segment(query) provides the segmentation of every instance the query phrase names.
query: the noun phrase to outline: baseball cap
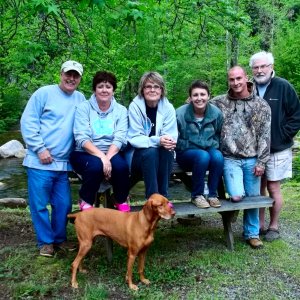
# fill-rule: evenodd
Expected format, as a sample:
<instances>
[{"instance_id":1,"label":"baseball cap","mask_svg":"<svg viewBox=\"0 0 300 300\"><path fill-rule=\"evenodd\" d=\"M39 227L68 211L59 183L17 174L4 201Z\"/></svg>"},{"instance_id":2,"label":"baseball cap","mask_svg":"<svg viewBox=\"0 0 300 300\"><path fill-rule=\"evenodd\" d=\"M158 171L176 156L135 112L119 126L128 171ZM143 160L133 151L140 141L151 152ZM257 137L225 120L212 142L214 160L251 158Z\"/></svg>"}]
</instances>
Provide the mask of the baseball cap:
<instances>
[{"instance_id":1,"label":"baseball cap","mask_svg":"<svg viewBox=\"0 0 300 300\"><path fill-rule=\"evenodd\" d=\"M69 60L71 61L67 61L63 63L61 67L61 71L66 72L71 71L69 70L73 70L77 72L82 76L83 72L83 66L79 63L75 61Z\"/></svg>"}]
</instances>

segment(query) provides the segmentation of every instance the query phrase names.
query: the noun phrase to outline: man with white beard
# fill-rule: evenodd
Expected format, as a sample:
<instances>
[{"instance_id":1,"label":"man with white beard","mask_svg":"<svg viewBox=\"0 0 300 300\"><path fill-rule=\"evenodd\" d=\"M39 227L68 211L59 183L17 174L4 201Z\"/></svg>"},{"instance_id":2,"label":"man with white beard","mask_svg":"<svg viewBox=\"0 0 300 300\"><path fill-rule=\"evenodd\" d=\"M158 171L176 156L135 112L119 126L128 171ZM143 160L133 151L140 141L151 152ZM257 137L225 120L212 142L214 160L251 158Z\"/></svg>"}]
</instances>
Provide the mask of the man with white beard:
<instances>
[{"instance_id":1,"label":"man with white beard","mask_svg":"<svg viewBox=\"0 0 300 300\"><path fill-rule=\"evenodd\" d=\"M265 196L267 188L270 196L274 199L273 207L270 208L270 221L266 230L265 225L265 209L260 209L260 232L264 237L265 240L270 242L280 238L279 227L279 217L283 202L283 198L281 192L281 180L292 177L292 151L293 139L300 128L300 106L299 99L295 90L291 84L285 79L275 76L275 72L273 68L274 64L274 59L273 54L263 51L255 54L250 58L249 64L253 73L253 78L258 95L265 100L266 100L271 108L271 147L270 149L271 155L266 167L264 176L262 177L261 194Z\"/></svg>"}]
</instances>

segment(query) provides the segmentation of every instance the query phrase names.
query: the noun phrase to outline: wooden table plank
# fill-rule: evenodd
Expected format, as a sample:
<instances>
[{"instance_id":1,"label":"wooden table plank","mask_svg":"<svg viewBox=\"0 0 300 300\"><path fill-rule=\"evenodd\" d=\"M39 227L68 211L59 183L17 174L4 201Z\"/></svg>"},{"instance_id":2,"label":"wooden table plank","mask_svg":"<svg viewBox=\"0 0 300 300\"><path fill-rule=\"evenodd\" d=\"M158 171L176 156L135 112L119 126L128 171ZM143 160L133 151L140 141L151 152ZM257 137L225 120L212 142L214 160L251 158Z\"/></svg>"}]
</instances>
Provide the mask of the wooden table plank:
<instances>
[{"instance_id":1,"label":"wooden table plank","mask_svg":"<svg viewBox=\"0 0 300 300\"><path fill-rule=\"evenodd\" d=\"M198 208L193 204L189 201L181 202L173 202L174 208L176 212L176 216L191 215L191 214L196 215L204 215L210 213L229 211L235 211L254 208L270 207L273 205L273 201L271 198L263 196L258 196L254 197L244 197L243 200L237 203L234 203L227 200L220 200L222 205L218 208L213 208L213 207L202 209L203 208ZM142 205L135 206L131 204L131 211L137 211L142 209Z\"/></svg>"}]
</instances>

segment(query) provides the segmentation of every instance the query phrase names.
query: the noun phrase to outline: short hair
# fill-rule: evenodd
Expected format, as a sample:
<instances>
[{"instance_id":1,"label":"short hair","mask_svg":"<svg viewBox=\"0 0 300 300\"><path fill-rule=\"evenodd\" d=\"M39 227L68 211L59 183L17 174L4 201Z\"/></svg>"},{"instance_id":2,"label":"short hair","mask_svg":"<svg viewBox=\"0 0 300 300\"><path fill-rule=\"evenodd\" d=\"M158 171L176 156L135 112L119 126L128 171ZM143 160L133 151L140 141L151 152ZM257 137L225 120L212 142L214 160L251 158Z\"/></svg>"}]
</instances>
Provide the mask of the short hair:
<instances>
[{"instance_id":1,"label":"short hair","mask_svg":"<svg viewBox=\"0 0 300 300\"><path fill-rule=\"evenodd\" d=\"M249 62L249 66L252 68L253 65L256 60L261 59L266 59L268 63L273 65L274 63L274 58L271 52L261 51L262 52L258 52L251 56Z\"/></svg>"},{"instance_id":2,"label":"short hair","mask_svg":"<svg viewBox=\"0 0 300 300\"><path fill-rule=\"evenodd\" d=\"M138 90L138 94L140 97L144 97L143 90L147 81L150 81L159 85L161 89L161 96L162 98L165 97L166 93L165 85L163 77L157 72L149 71L151 72L148 72L144 73L140 80Z\"/></svg>"},{"instance_id":3,"label":"short hair","mask_svg":"<svg viewBox=\"0 0 300 300\"><path fill-rule=\"evenodd\" d=\"M112 73L105 71L99 71L94 75L92 83L92 87L93 91L95 91L98 84L102 82L109 82L113 87L113 91L115 91L117 87L117 81L116 76Z\"/></svg>"},{"instance_id":4,"label":"short hair","mask_svg":"<svg viewBox=\"0 0 300 300\"><path fill-rule=\"evenodd\" d=\"M207 83L200 80L197 80L193 81L189 88L189 95L191 98L192 91L193 89L198 88L205 89L207 92L209 96L210 94L210 92L209 87Z\"/></svg>"},{"instance_id":5,"label":"short hair","mask_svg":"<svg viewBox=\"0 0 300 300\"><path fill-rule=\"evenodd\" d=\"M229 69L227 73L227 79L229 76L230 71L234 70L235 69L241 69L246 77L248 76L246 71L245 68L239 65L235 65Z\"/></svg>"}]
</instances>

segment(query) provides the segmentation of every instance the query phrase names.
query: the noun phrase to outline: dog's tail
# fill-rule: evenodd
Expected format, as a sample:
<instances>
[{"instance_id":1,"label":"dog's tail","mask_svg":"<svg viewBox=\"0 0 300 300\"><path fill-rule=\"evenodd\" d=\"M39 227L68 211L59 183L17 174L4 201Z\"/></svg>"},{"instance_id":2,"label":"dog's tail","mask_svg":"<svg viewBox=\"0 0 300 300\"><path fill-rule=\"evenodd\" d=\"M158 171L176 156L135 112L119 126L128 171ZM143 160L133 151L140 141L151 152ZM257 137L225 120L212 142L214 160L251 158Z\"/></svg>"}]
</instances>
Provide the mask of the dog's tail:
<instances>
[{"instance_id":1,"label":"dog's tail","mask_svg":"<svg viewBox=\"0 0 300 300\"><path fill-rule=\"evenodd\" d=\"M77 216L77 212L73 212L75 213L71 213L67 215L68 218L73 225L75 221Z\"/></svg>"},{"instance_id":2,"label":"dog's tail","mask_svg":"<svg viewBox=\"0 0 300 300\"><path fill-rule=\"evenodd\" d=\"M68 214L67 217L70 219L76 219L77 215L77 213L70 213L72 214Z\"/></svg>"}]
</instances>

